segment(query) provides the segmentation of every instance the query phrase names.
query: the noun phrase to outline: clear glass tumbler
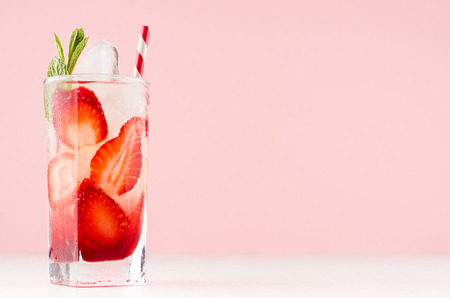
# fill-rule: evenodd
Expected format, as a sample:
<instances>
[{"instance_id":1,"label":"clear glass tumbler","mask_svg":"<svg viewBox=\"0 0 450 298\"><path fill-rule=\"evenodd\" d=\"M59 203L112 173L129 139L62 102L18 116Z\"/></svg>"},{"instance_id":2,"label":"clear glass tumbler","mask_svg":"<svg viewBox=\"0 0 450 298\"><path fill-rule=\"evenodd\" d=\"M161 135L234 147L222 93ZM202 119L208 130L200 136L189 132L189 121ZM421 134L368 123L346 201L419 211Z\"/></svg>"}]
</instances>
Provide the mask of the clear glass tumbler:
<instances>
[{"instance_id":1,"label":"clear glass tumbler","mask_svg":"<svg viewBox=\"0 0 450 298\"><path fill-rule=\"evenodd\" d=\"M72 286L114 286L140 284L145 283L146 237L147 169L148 153L148 129L149 83L143 80L132 77L105 75L83 75L48 77L44 82L44 97L47 132L48 164L48 217L49 239L49 274L51 283Z\"/></svg>"}]
</instances>

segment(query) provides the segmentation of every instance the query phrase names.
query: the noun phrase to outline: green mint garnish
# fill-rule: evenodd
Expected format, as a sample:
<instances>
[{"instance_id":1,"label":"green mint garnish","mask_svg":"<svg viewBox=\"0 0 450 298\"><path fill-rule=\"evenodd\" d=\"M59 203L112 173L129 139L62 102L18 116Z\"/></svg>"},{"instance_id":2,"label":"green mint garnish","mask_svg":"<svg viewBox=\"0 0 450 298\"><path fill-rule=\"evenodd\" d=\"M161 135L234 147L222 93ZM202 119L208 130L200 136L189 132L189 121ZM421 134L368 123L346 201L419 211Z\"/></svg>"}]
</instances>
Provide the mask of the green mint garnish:
<instances>
[{"instance_id":1,"label":"green mint garnish","mask_svg":"<svg viewBox=\"0 0 450 298\"><path fill-rule=\"evenodd\" d=\"M73 54L75 50L77 45L84 39L84 30L82 29L75 29L72 33L69 45L69 52L68 61L70 61Z\"/></svg>"},{"instance_id":2,"label":"green mint garnish","mask_svg":"<svg viewBox=\"0 0 450 298\"><path fill-rule=\"evenodd\" d=\"M67 62L67 66L65 63L63 48L62 49L61 43L57 35L55 33L54 35L59 58L57 57L53 58L49 65L47 75L49 77L54 76L72 74L73 70L78 59L86 45L89 37L84 37L84 29L75 29L72 33L69 45L69 50Z\"/></svg>"},{"instance_id":3,"label":"green mint garnish","mask_svg":"<svg viewBox=\"0 0 450 298\"><path fill-rule=\"evenodd\" d=\"M69 73L65 64L64 61L57 57L54 57L50 62L47 74L48 77L56 76L61 75L65 75L69 74Z\"/></svg>"},{"instance_id":4,"label":"green mint garnish","mask_svg":"<svg viewBox=\"0 0 450 298\"><path fill-rule=\"evenodd\" d=\"M72 72L78 59L86 45L89 38L89 37L82 39L76 46L74 51L69 59L67 67L70 74Z\"/></svg>"},{"instance_id":5,"label":"green mint garnish","mask_svg":"<svg viewBox=\"0 0 450 298\"><path fill-rule=\"evenodd\" d=\"M60 41L57 35L54 33L55 40L59 56L59 58L63 61L61 62L65 63L64 55L62 46Z\"/></svg>"}]
</instances>

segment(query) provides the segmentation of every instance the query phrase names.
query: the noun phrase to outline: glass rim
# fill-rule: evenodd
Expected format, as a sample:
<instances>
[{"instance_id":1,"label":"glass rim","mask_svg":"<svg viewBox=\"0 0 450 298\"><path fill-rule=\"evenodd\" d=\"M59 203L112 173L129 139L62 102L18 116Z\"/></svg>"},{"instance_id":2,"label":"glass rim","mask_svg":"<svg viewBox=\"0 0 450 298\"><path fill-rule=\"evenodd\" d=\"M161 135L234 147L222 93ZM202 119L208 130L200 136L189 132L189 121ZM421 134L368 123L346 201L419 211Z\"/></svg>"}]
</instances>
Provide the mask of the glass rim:
<instances>
[{"instance_id":1,"label":"glass rim","mask_svg":"<svg viewBox=\"0 0 450 298\"><path fill-rule=\"evenodd\" d=\"M75 74L47 77L43 82L44 85L50 83L60 82L75 83L83 83L104 82L109 83L113 82L126 83L139 83L143 84L148 87L150 84L147 80L131 76L120 75L102 74L87 73L85 74Z\"/></svg>"}]
</instances>

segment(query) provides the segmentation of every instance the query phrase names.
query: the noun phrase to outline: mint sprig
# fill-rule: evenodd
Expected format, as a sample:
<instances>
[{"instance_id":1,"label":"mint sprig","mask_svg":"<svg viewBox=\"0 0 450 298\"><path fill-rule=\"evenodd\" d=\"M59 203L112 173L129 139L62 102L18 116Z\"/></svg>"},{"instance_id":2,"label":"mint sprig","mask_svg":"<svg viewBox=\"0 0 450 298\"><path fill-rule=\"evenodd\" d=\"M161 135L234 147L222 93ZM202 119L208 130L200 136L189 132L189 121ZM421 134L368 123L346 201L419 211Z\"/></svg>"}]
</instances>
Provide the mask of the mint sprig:
<instances>
[{"instance_id":1,"label":"mint sprig","mask_svg":"<svg viewBox=\"0 0 450 298\"><path fill-rule=\"evenodd\" d=\"M69 73L73 73L72 72L78 59L86 45L89 38L88 36L87 38L83 38L76 46L74 51L70 57L68 62L67 66Z\"/></svg>"},{"instance_id":2,"label":"mint sprig","mask_svg":"<svg viewBox=\"0 0 450 298\"><path fill-rule=\"evenodd\" d=\"M61 75L65 75L69 74L69 73L65 64L63 60L57 57L54 57L50 62L47 74L48 77L56 76Z\"/></svg>"},{"instance_id":3,"label":"mint sprig","mask_svg":"<svg viewBox=\"0 0 450 298\"><path fill-rule=\"evenodd\" d=\"M73 54L75 50L77 45L84 39L84 30L82 29L75 29L72 33L69 45L69 51L68 60L70 61Z\"/></svg>"},{"instance_id":4,"label":"mint sprig","mask_svg":"<svg viewBox=\"0 0 450 298\"><path fill-rule=\"evenodd\" d=\"M64 54L62 46L58 37L55 33L54 35L57 49L59 57L54 57L51 61L48 68L47 77L71 74L81 53L85 47L89 38L89 37L84 38L84 30L80 28L81 29L75 29L72 33L69 45L69 50L67 62L67 66L65 63Z\"/></svg>"},{"instance_id":5,"label":"mint sprig","mask_svg":"<svg viewBox=\"0 0 450 298\"><path fill-rule=\"evenodd\" d=\"M59 58L63 61L61 62L65 63L63 49L60 41L57 35L54 33L55 40L59 56Z\"/></svg>"}]
</instances>

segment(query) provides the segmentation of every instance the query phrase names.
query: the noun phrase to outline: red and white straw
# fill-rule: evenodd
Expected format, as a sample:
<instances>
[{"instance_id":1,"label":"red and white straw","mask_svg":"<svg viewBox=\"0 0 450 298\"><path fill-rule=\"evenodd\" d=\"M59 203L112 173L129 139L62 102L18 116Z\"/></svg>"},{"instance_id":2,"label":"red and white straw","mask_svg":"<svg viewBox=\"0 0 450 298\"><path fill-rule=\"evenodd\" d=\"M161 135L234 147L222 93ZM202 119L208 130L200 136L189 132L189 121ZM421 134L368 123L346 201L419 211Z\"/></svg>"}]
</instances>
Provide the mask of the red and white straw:
<instances>
[{"instance_id":1,"label":"red and white straw","mask_svg":"<svg viewBox=\"0 0 450 298\"><path fill-rule=\"evenodd\" d=\"M147 50L149 37L150 33L150 29L149 27L144 25L141 30L141 34L139 39L136 63L133 74L135 77L142 78L143 74L145 61Z\"/></svg>"}]
</instances>

